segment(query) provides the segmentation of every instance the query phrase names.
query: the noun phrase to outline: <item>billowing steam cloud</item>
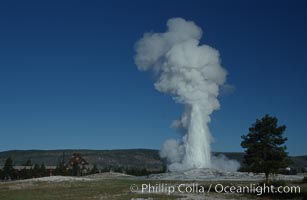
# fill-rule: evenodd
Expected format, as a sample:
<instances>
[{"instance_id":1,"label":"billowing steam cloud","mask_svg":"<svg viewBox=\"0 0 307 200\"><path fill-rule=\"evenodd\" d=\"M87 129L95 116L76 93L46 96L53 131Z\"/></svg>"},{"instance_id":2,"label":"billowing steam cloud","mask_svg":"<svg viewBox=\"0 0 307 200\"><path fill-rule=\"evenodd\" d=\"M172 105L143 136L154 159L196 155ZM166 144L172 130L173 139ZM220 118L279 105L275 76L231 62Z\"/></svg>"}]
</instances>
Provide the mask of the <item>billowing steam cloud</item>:
<instances>
[{"instance_id":1,"label":"billowing steam cloud","mask_svg":"<svg viewBox=\"0 0 307 200\"><path fill-rule=\"evenodd\" d=\"M210 114L220 107L217 97L219 93L219 87L225 83L227 73L220 63L219 52L213 48L207 45L199 45L202 34L202 30L191 21L187 21L181 18L173 18L168 20L167 24L168 30L163 33L145 33L143 37L136 43L136 51L135 62L139 70L150 70L154 71L158 78L154 85L158 91L171 94L176 102L184 104L185 108L184 112L181 117L173 122L172 126L183 134L182 140L178 141L173 139L166 141L161 152L161 156L167 158L169 165L169 170L182 170L194 168L212 168L212 163L210 146L211 140L211 135L208 126L210 119Z\"/></svg>"}]
</instances>

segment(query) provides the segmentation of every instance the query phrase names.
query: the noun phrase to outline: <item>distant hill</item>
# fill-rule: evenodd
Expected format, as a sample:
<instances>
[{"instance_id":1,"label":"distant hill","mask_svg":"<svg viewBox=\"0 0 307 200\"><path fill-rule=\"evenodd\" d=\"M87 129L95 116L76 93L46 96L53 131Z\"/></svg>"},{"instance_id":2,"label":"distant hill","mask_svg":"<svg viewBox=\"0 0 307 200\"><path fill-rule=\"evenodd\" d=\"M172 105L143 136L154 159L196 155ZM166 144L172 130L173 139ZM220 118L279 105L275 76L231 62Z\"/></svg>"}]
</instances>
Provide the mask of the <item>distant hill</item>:
<instances>
[{"instance_id":1,"label":"distant hill","mask_svg":"<svg viewBox=\"0 0 307 200\"><path fill-rule=\"evenodd\" d=\"M92 150L66 149L64 150L18 150L6 151L0 152L0 166L4 165L6 158L11 157L13 160L15 165L23 165L29 158L34 163L40 164L51 165L55 166L56 165L63 160L67 162L73 153L79 153L92 165L96 164L98 168L109 167L125 167L138 168L140 169L145 168L149 170L161 170L165 161L160 158L158 150L144 149L111 150ZM292 156L291 158L293 162L292 166L296 168L300 168L307 167L307 156ZM238 152L215 152L214 155L224 154L226 156L230 159L233 159L242 162L243 161L244 153Z\"/></svg>"},{"instance_id":2,"label":"distant hill","mask_svg":"<svg viewBox=\"0 0 307 200\"><path fill-rule=\"evenodd\" d=\"M65 164L74 153L79 153L84 158L92 165L96 164L98 168L109 167L127 167L143 169L144 168L151 170L158 170L162 169L163 164L163 160L160 159L158 150L140 149L114 150L88 150L72 149L66 150L16 150L0 152L0 166L4 165L6 158L10 157L14 160L14 165L23 165L29 159L34 163L40 164L44 163L46 165L58 165L63 159Z\"/></svg>"}]
</instances>

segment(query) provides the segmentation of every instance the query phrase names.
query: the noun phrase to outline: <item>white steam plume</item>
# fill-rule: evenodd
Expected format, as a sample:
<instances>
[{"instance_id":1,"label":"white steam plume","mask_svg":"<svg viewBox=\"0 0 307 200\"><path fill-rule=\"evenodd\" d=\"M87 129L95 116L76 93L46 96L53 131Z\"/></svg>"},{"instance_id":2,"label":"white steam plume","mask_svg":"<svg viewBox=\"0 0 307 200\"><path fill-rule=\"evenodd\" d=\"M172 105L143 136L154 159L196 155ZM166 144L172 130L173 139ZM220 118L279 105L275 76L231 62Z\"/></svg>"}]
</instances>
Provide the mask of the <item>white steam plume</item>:
<instances>
[{"instance_id":1,"label":"white steam plume","mask_svg":"<svg viewBox=\"0 0 307 200\"><path fill-rule=\"evenodd\" d=\"M168 20L167 24L168 30L163 33L145 33L143 37L136 43L136 51L135 62L139 70L153 70L158 78L154 85L158 91L173 95L175 101L185 105L185 110L180 119L174 121L172 126L184 133L181 141L171 140L166 141L161 152L161 156L167 158L169 165L169 170L182 170L194 168L211 168L211 152L210 150L211 136L208 126L210 119L210 114L220 107L217 97L219 93L219 86L223 85L226 79L227 71L220 65L219 52L213 48L207 45L200 45L199 43L202 36L202 30L191 21L187 21L181 18L173 18Z\"/></svg>"}]
</instances>

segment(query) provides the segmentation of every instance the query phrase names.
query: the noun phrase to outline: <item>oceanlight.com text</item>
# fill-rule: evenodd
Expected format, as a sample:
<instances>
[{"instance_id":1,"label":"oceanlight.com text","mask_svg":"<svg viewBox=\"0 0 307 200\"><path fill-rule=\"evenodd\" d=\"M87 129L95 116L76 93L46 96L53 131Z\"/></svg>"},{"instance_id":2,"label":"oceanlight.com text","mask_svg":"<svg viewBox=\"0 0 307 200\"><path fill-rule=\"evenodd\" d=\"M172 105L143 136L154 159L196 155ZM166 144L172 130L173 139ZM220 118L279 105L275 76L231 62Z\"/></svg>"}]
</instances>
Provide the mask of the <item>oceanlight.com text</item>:
<instances>
[{"instance_id":1,"label":"oceanlight.com text","mask_svg":"<svg viewBox=\"0 0 307 200\"><path fill-rule=\"evenodd\" d=\"M130 186L131 192L144 193L154 193L172 195L170 194L179 193L185 194L194 193L203 194L211 192L222 193L227 193L250 194L255 194L259 196L265 194L286 194L290 193L299 194L301 190L299 186L281 186L275 187L271 185L269 186L264 184L264 185L251 184L247 185L232 185L214 184L202 185L204 184L192 183L173 184L159 183L155 184L149 183L144 183L139 185L134 184Z\"/></svg>"}]
</instances>

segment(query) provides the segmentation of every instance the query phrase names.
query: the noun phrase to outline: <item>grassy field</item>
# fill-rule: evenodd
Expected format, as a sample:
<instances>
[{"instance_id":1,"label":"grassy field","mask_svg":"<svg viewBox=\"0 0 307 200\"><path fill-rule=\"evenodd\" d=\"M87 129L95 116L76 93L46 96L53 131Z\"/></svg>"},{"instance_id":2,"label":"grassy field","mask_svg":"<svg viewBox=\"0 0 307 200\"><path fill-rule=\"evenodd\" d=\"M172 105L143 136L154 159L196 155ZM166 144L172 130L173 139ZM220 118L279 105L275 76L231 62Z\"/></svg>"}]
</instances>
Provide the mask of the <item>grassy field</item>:
<instances>
[{"instance_id":1,"label":"grassy field","mask_svg":"<svg viewBox=\"0 0 307 200\"><path fill-rule=\"evenodd\" d=\"M123 200L137 198L147 198L151 197L155 199L176 199L178 196L168 196L156 194L142 194L134 193L130 191L130 185L135 184L141 184L141 182L133 180L126 180L121 180L82 181L64 182L35 182L27 183L23 182L17 183L2 183L0 186L0 200L53 200L57 199L64 200L72 200L76 199L80 200L97 199L108 199L112 200L114 199Z\"/></svg>"},{"instance_id":2,"label":"grassy field","mask_svg":"<svg viewBox=\"0 0 307 200\"><path fill-rule=\"evenodd\" d=\"M133 192L130 191L130 186L135 185L140 186L144 183L153 185L158 184L178 185L183 182L169 181L154 181L142 180L120 179L109 179L105 180L77 181L53 182L29 181L10 182L0 183L0 200L56 200L54 199L63 200L74 200L103 199L113 200L142 199L189 199L247 199L302 199L306 199L307 187L306 183L293 182L286 185L299 185L301 188L301 194L284 196L286 195L259 196L248 194L219 194L215 192L211 192L203 194L184 194L174 193L169 195L165 193L160 194ZM251 182L223 182L222 185L247 185ZM204 186L207 190L210 184L218 184L213 182L197 182ZM192 183L191 181L183 183Z\"/></svg>"}]
</instances>

